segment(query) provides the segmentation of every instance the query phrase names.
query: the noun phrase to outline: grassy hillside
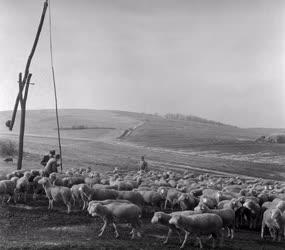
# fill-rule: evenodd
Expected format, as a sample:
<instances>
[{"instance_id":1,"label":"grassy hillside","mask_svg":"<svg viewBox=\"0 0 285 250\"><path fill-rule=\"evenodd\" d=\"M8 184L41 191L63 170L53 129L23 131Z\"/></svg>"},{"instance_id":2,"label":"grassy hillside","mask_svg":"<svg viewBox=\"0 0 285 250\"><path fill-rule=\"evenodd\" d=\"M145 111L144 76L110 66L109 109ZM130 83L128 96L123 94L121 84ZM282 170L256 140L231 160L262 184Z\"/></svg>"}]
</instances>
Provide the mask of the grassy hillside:
<instances>
[{"instance_id":1,"label":"grassy hillside","mask_svg":"<svg viewBox=\"0 0 285 250\"><path fill-rule=\"evenodd\" d=\"M95 139L99 137L106 136L115 137L120 134L126 128L134 126L140 122L134 118L127 116L121 115L111 111L78 109L63 109L59 111L60 123L60 127L64 128L61 132L63 137L68 137L91 138ZM57 136L55 110L28 110L26 116L26 134L32 134L53 136ZM11 119L12 113L11 111L7 111L3 112L0 112L0 132L5 133L9 132L8 128L5 126L5 122L9 119ZM20 121L20 113L18 112L13 132L18 133ZM79 127L81 126L92 128L90 129L67 129L65 128Z\"/></svg>"},{"instance_id":2,"label":"grassy hillside","mask_svg":"<svg viewBox=\"0 0 285 250\"><path fill-rule=\"evenodd\" d=\"M121 137L122 140L148 146L162 147L180 149L201 145L223 144L233 142L252 141L261 136L285 131L280 129L244 129L232 126L217 123L216 125L212 120L208 122L204 119L200 120L172 120L156 115L152 115L140 113L120 111L88 110L84 109L63 109L59 111L61 132L63 137L97 139L102 137L117 138L129 129L131 133L125 133L126 136ZM51 136L56 136L56 123L54 110L33 110L26 113L26 133L31 134ZM6 120L11 119L12 111L0 112L0 133L8 133L9 131L5 124ZM18 133L19 129L19 122L20 115L18 111L13 133ZM84 127L89 129L72 129L72 128Z\"/></svg>"},{"instance_id":3,"label":"grassy hillside","mask_svg":"<svg viewBox=\"0 0 285 250\"><path fill-rule=\"evenodd\" d=\"M142 144L152 146L174 148L181 148L179 149L201 145L206 145L230 143L235 142L237 143L245 141L252 141L264 134L285 131L280 129L246 129L225 125L220 125L209 123L193 121L173 120L160 118L149 120L137 129L129 136L125 138L128 141Z\"/></svg>"}]
</instances>

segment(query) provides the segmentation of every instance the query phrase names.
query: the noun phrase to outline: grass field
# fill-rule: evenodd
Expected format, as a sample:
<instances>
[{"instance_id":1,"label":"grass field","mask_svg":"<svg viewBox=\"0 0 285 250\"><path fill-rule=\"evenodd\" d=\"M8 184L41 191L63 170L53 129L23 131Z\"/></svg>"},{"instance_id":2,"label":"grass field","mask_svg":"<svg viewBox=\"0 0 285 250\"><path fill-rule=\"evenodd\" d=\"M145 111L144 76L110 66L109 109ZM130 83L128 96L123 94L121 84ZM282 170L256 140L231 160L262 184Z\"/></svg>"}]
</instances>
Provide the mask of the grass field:
<instances>
[{"instance_id":1,"label":"grass field","mask_svg":"<svg viewBox=\"0 0 285 250\"><path fill-rule=\"evenodd\" d=\"M231 126L217 125L187 121L179 121L167 120L159 116L119 111L61 110L60 115L61 127L69 127L83 125L89 127L109 127L115 129L92 129L62 130L63 163L64 169L84 167L90 167L99 171L106 171L118 167L126 171L135 170L141 155L145 155L152 169L171 169L181 172L188 168L194 172L207 172L268 178L285 181L285 144L258 144L253 141L260 136L278 132L285 132L281 129L243 129ZM102 222L87 215L75 211L69 216L63 210L50 212L46 209L48 201L44 200L38 204L28 203L28 207L21 205L0 207L0 221L1 225L0 234L0 248L28 249L32 248L51 249L178 249L177 237L167 246L161 245L162 235L167 231L163 228L149 225L149 218L144 220L143 229L143 239L132 241L128 238L127 231L124 227L121 240L115 240L110 229L103 239L98 240L97 235ZM29 111L27 115L23 169L36 169L41 168L40 161L42 156L53 148L57 149L55 112L48 110L42 111ZM233 242L226 240L224 249L285 249L285 243L273 243L269 241L262 242L259 238L259 233L242 230L237 233L236 238ZM17 143L19 120L17 120L15 128L12 132L8 131L4 124L6 120L10 119L11 112L0 112L0 140L10 140ZM5 163L1 158L0 163L1 174L13 171L16 167L16 163ZM120 139L116 139L128 129L132 132Z\"/></svg>"}]
</instances>

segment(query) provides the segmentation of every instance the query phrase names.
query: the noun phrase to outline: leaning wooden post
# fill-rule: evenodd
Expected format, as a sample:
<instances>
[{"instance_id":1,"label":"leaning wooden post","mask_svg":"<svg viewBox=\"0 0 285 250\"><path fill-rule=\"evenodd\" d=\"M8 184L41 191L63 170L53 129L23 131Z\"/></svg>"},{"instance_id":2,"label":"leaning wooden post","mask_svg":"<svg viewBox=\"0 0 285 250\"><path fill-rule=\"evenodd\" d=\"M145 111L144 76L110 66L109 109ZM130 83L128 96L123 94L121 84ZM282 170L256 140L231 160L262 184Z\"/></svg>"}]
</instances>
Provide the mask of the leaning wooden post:
<instances>
[{"instance_id":1,"label":"leaning wooden post","mask_svg":"<svg viewBox=\"0 0 285 250\"><path fill-rule=\"evenodd\" d=\"M36 35L31 51L26 64L24 75L23 84L22 89L23 89L27 79L29 73L29 69L33 56L35 52L36 48L40 35L44 21L45 16L48 5L48 1L46 0L44 4L44 5L40 21ZM16 114L18 107L20 96L21 91L19 91L19 93L16 99L16 101L14 107L11 121L9 124L9 129L12 130L15 120Z\"/></svg>"}]
</instances>

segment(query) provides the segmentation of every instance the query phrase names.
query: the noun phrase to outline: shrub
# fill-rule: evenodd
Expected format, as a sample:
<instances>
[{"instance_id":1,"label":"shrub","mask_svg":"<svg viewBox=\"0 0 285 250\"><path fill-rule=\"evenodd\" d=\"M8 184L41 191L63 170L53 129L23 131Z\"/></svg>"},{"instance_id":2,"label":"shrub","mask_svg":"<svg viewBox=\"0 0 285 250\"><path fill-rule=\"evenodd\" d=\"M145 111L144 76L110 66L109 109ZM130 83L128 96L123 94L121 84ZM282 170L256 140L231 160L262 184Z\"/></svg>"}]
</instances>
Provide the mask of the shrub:
<instances>
[{"instance_id":1,"label":"shrub","mask_svg":"<svg viewBox=\"0 0 285 250\"><path fill-rule=\"evenodd\" d=\"M6 141L0 141L0 155L3 156L13 156L17 154L17 148L15 143L9 140L4 140Z\"/></svg>"}]
</instances>

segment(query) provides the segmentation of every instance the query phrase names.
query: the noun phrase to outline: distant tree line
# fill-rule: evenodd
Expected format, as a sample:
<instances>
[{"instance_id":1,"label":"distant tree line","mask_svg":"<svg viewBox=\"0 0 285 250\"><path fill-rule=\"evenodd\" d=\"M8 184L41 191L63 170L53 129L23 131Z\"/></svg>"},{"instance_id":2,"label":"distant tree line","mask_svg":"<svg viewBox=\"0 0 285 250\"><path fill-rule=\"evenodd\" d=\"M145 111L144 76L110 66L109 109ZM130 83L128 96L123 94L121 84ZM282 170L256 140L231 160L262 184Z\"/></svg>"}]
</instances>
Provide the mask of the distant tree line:
<instances>
[{"instance_id":1,"label":"distant tree line","mask_svg":"<svg viewBox=\"0 0 285 250\"><path fill-rule=\"evenodd\" d=\"M227 125L220 122L218 122L206 119L195 116L189 115L185 115L178 113L168 113L164 116L166 119L173 120L177 120L190 121L194 121L202 123L212 124L217 125Z\"/></svg>"}]
</instances>

